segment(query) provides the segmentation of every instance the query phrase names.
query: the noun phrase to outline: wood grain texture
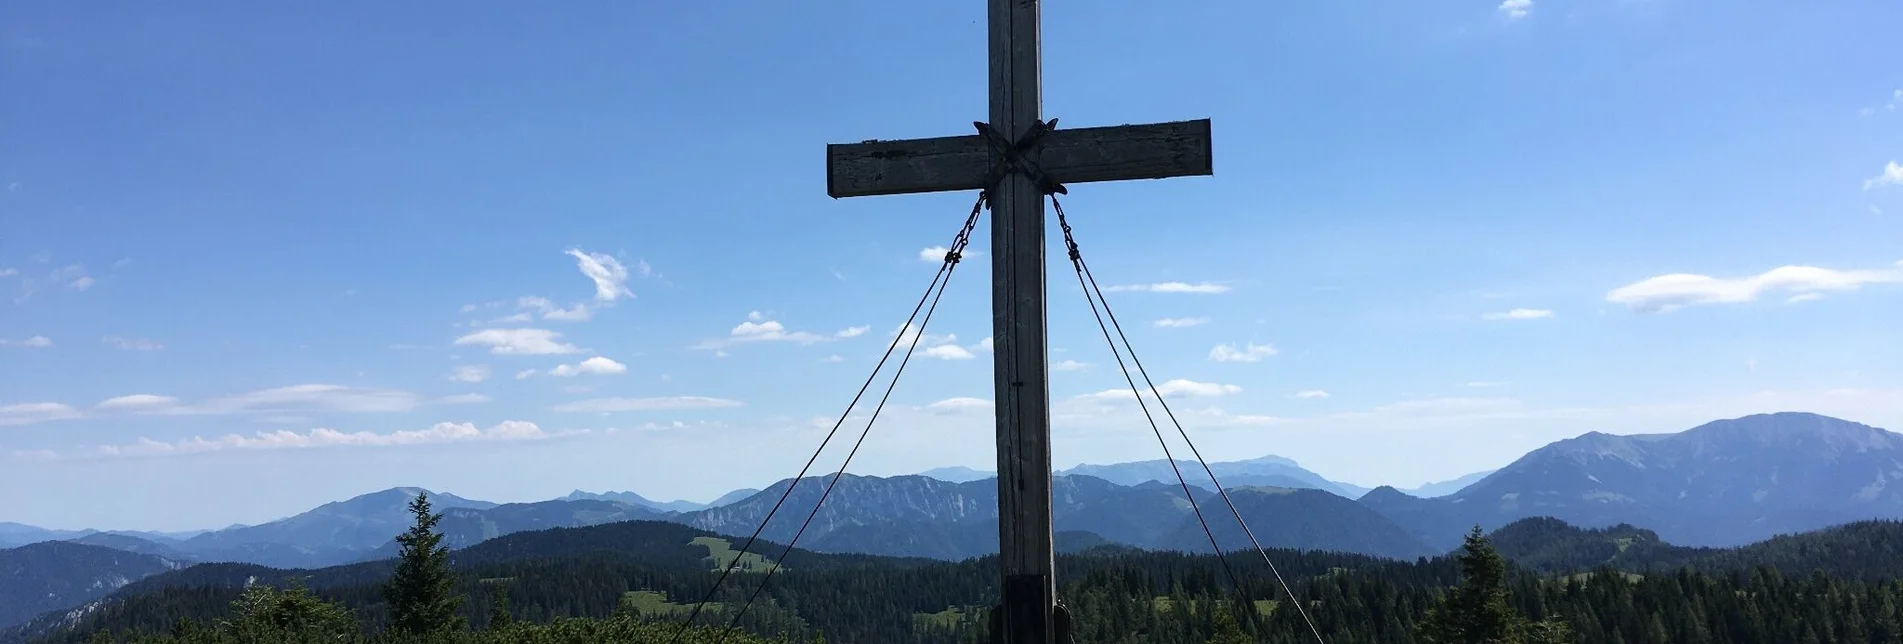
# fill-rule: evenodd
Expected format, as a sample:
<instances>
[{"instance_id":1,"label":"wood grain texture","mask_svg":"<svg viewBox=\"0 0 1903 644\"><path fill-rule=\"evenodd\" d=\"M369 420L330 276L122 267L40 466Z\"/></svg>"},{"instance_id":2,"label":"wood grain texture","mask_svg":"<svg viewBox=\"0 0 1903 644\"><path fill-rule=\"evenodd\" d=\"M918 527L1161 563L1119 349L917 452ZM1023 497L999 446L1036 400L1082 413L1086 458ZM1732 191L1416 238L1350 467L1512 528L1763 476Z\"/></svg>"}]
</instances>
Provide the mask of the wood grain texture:
<instances>
[{"instance_id":1,"label":"wood grain texture","mask_svg":"<svg viewBox=\"0 0 1903 644\"><path fill-rule=\"evenodd\" d=\"M994 383L1000 531L1001 602L1004 644L1053 644L1055 603L1046 328L1044 194L1030 178L1017 173L1001 178L990 197L992 207ZM1041 107L1040 7L1037 0L989 0L989 124L1013 142L1039 123ZM1029 150L1024 157L1035 164L1050 152L1040 146ZM989 171L990 152L986 150L979 180Z\"/></svg>"},{"instance_id":2,"label":"wood grain texture","mask_svg":"<svg viewBox=\"0 0 1903 644\"><path fill-rule=\"evenodd\" d=\"M1164 123L1067 129L1061 127L1044 135L1038 147L1038 165L1049 177L1064 184L1213 175L1211 124L1208 119ZM827 145L828 194L833 198L980 189L992 170L992 153L982 137L976 135Z\"/></svg>"}]
</instances>

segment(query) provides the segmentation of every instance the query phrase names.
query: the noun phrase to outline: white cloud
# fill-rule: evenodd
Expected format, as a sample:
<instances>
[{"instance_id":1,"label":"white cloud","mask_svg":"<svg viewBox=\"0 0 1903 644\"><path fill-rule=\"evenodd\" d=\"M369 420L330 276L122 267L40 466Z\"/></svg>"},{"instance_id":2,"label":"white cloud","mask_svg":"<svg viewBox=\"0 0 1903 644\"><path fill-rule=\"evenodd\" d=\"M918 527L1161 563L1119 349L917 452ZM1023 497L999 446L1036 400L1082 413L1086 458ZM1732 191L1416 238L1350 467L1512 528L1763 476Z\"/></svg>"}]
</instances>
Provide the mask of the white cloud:
<instances>
[{"instance_id":1,"label":"white cloud","mask_svg":"<svg viewBox=\"0 0 1903 644\"><path fill-rule=\"evenodd\" d=\"M147 351L163 349L163 345L152 340L140 338L131 338L113 335L101 337L101 342L114 347L125 350Z\"/></svg>"},{"instance_id":2,"label":"white cloud","mask_svg":"<svg viewBox=\"0 0 1903 644\"><path fill-rule=\"evenodd\" d=\"M1782 291L1796 295L1856 290L1867 284L1896 283L1903 282L1903 261L1888 269L1837 270L1808 266L1784 266L1753 276L1727 279L1693 274L1669 274L1651 278L1611 290L1606 297L1607 301L1626 305L1633 311L1659 313L1693 305L1745 303L1755 301L1765 293Z\"/></svg>"},{"instance_id":3,"label":"white cloud","mask_svg":"<svg viewBox=\"0 0 1903 644\"><path fill-rule=\"evenodd\" d=\"M53 346L53 342L48 337L35 335L19 341L15 341L6 339L0 339L0 347L9 346L16 346L30 348L47 348Z\"/></svg>"},{"instance_id":4,"label":"white cloud","mask_svg":"<svg viewBox=\"0 0 1903 644\"><path fill-rule=\"evenodd\" d=\"M1208 318L1200 317L1187 317L1183 318L1167 318L1155 320L1153 326L1161 328L1183 328L1199 326L1208 322Z\"/></svg>"},{"instance_id":5,"label":"white cloud","mask_svg":"<svg viewBox=\"0 0 1903 644\"><path fill-rule=\"evenodd\" d=\"M260 390L208 399L194 404L188 404L175 397L151 394L134 394L105 399L93 407L101 412L141 414L192 415L264 414L292 412L380 413L410 411L423 402L416 394L406 391L321 384L306 384Z\"/></svg>"},{"instance_id":6,"label":"white cloud","mask_svg":"<svg viewBox=\"0 0 1903 644\"><path fill-rule=\"evenodd\" d=\"M1798 303L1823 299L1823 294L1812 292L1810 293L1804 293L1792 296L1785 301L1788 303Z\"/></svg>"},{"instance_id":7,"label":"white cloud","mask_svg":"<svg viewBox=\"0 0 1903 644\"><path fill-rule=\"evenodd\" d=\"M625 285L629 277L627 269L615 258L606 254L586 252L578 249L570 249L565 253L576 258L579 270L594 282L596 289L596 299L605 302L611 302L623 296L631 297L635 296ZM641 265L645 273L649 270L644 261Z\"/></svg>"},{"instance_id":8,"label":"white cloud","mask_svg":"<svg viewBox=\"0 0 1903 644\"><path fill-rule=\"evenodd\" d=\"M1526 17L1531 11L1533 4L1532 0L1504 0L1498 7L1498 11L1504 13L1511 19L1518 19Z\"/></svg>"},{"instance_id":9,"label":"white cloud","mask_svg":"<svg viewBox=\"0 0 1903 644\"><path fill-rule=\"evenodd\" d=\"M956 334L939 335L927 334L922 337L918 337L919 328L907 323L893 333L896 337L894 346L898 349L902 350L913 345L916 339L918 346L931 347L956 342ZM982 340L978 347L988 349L988 343Z\"/></svg>"},{"instance_id":10,"label":"white cloud","mask_svg":"<svg viewBox=\"0 0 1903 644\"><path fill-rule=\"evenodd\" d=\"M611 375L627 373L627 367L623 364L602 356L597 356L582 361L574 365L561 365L547 371L551 376L570 377L580 375Z\"/></svg>"},{"instance_id":11,"label":"white cloud","mask_svg":"<svg viewBox=\"0 0 1903 644\"><path fill-rule=\"evenodd\" d=\"M956 360L971 359L975 357L969 350L954 344L944 344L928 348L920 354L925 357L946 360Z\"/></svg>"},{"instance_id":12,"label":"white cloud","mask_svg":"<svg viewBox=\"0 0 1903 644\"><path fill-rule=\"evenodd\" d=\"M510 420L482 430L470 423L438 423L427 429L378 433L365 431L347 432L324 428L312 429L303 433L287 430L257 432L251 435L230 434L210 439L197 436L173 443L141 438L135 443L98 446L96 453L102 456L161 456L232 450L302 449L328 447L382 447L476 441L513 441L546 439L556 436L544 431L533 422Z\"/></svg>"},{"instance_id":13,"label":"white cloud","mask_svg":"<svg viewBox=\"0 0 1903 644\"><path fill-rule=\"evenodd\" d=\"M759 311L749 312L748 319L732 328L727 337L705 340L690 347L699 350L720 349L738 344L754 342L792 342L800 344L810 344L826 340L825 336L803 331L788 331L782 323L772 320L767 320Z\"/></svg>"},{"instance_id":14,"label":"white cloud","mask_svg":"<svg viewBox=\"0 0 1903 644\"><path fill-rule=\"evenodd\" d=\"M486 365L462 365L453 370L449 378L453 381L469 383L477 383L485 381L491 374L491 368Z\"/></svg>"},{"instance_id":15,"label":"white cloud","mask_svg":"<svg viewBox=\"0 0 1903 644\"><path fill-rule=\"evenodd\" d=\"M1076 371L1086 369L1091 365L1087 363L1067 359L1050 365L1050 370L1059 372L1070 371Z\"/></svg>"},{"instance_id":16,"label":"white cloud","mask_svg":"<svg viewBox=\"0 0 1903 644\"><path fill-rule=\"evenodd\" d=\"M85 291L95 284L96 280L91 277L83 266L78 264L73 264L59 269L53 272L50 277L51 281L60 284L77 291Z\"/></svg>"},{"instance_id":17,"label":"white cloud","mask_svg":"<svg viewBox=\"0 0 1903 644\"><path fill-rule=\"evenodd\" d=\"M918 259L923 262L936 263L943 262L950 249L944 246L933 246L919 250ZM961 252L961 259L969 259L981 255L980 251L968 248Z\"/></svg>"},{"instance_id":18,"label":"white cloud","mask_svg":"<svg viewBox=\"0 0 1903 644\"><path fill-rule=\"evenodd\" d=\"M213 398L190 407L192 413L215 414L278 411L321 411L363 413L408 411L419 405L420 399L416 394L404 391L321 384L305 384L254 391L238 395Z\"/></svg>"},{"instance_id":19,"label":"white cloud","mask_svg":"<svg viewBox=\"0 0 1903 644\"><path fill-rule=\"evenodd\" d=\"M954 413L986 409L990 409L995 405L992 401L984 399L971 397L954 397L935 402L925 406L929 410L941 413Z\"/></svg>"},{"instance_id":20,"label":"white cloud","mask_svg":"<svg viewBox=\"0 0 1903 644\"><path fill-rule=\"evenodd\" d=\"M738 407L744 403L734 400L710 397L694 396L673 396L640 398L618 397L589 399L553 406L552 410L560 412L592 412L599 413L721 408Z\"/></svg>"},{"instance_id":21,"label":"white cloud","mask_svg":"<svg viewBox=\"0 0 1903 644\"><path fill-rule=\"evenodd\" d=\"M52 402L0 405L0 426L11 425L19 425L77 418L81 416L79 411L65 404Z\"/></svg>"},{"instance_id":22,"label":"white cloud","mask_svg":"<svg viewBox=\"0 0 1903 644\"><path fill-rule=\"evenodd\" d=\"M827 363L839 363L844 361L844 358L836 354L834 354L822 359L822 362Z\"/></svg>"},{"instance_id":23,"label":"white cloud","mask_svg":"<svg viewBox=\"0 0 1903 644\"><path fill-rule=\"evenodd\" d=\"M1238 393L1243 389L1235 385L1199 382L1182 379L1175 379L1157 385L1156 392L1166 398L1215 397ZM1110 389L1078 396L1079 399L1114 400L1123 400L1132 399L1132 393L1128 388L1122 389Z\"/></svg>"},{"instance_id":24,"label":"white cloud","mask_svg":"<svg viewBox=\"0 0 1903 644\"><path fill-rule=\"evenodd\" d=\"M1889 100L1881 109L1885 111L1894 111L1903 105L1903 89L1894 90ZM1859 110L1859 113L1863 116L1874 116L1879 110L1879 108L1873 107L1866 107Z\"/></svg>"},{"instance_id":25,"label":"white cloud","mask_svg":"<svg viewBox=\"0 0 1903 644\"><path fill-rule=\"evenodd\" d=\"M1884 169L1878 176L1865 180L1863 190L1870 190L1882 186L1903 184L1903 166L1893 160L1888 162Z\"/></svg>"},{"instance_id":26,"label":"white cloud","mask_svg":"<svg viewBox=\"0 0 1903 644\"><path fill-rule=\"evenodd\" d=\"M1251 342L1242 349L1238 349L1232 344L1225 344L1214 347L1209 353L1209 359L1221 362L1256 362L1275 355L1279 352L1273 345L1258 345Z\"/></svg>"},{"instance_id":27,"label":"white cloud","mask_svg":"<svg viewBox=\"0 0 1903 644\"><path fill-rule=\"evenodd\" d=\"M1224 293L1230 290L1230 286L1206 282L1193 284L1173 281L1149 284L1125 285L1116 285L1103 289L1108 292L1142 292L1215 294Z\"/></svg>"},{"instance_id":28,"label":"white cloud","mask_svg":"<svg viewBox=\"0 0 1903 644\"><path fill-rule=\"evenodd\" d=\"M533 296L518 297L518 307L539 313L543 319L558 321L587 321L591 319L594 311L585 303L578 303L566 310L545 298ZM496 321L503 323L528 321L529 313L519 313Z\"/></svg>"},{"instance_id":29,"label":"white cloud","mask_svg":"<svg viewBox=\"0 0 1903 644\"><path fill-rule=\"evenodd\" d=\"M1329 392L1322 390L1304 390L1295 394L1295 397L1302 399L1324 399L1330 396Z\"/></svg>"},{"instance_id":30,"label":"white cloud","mask_svg":"<svg viewBox=\"0 0 1903 644\"><path fill-rule=\"evenodd\" d=\"M488 346L492 354L507 355L539 355L576 353L581 349L558 340L561 334L550 330L533 328L485 329L457 338L454 345Z\"/></svg>"},{"instance_id":31,"label":"white cloud","mask_svg":"<svg viewBox=\"0 0 1903 644\"><path fill-rule=\"evenodd\" d=\"M843 329L835 333L835 337L842 338L851 338L859 336L869 331L870 326L856 326Z\"/></svg>"},{"instance_id":32,"label":"white cloud","mask_svg":"<svg viewBox=\"0 0 1903 644\"><path fill-rule=\"evenodd\" d=\"M515 373L515 379L521 380L529 378L533 376L538 372L534 369L524 369L526 370L521 370Z\"/></svg>"},{"instance_id":33,"label":"white cloud","mask_svg":"<svg viewBox=\"0 0 1903 644\"><path fill-rule=\"evenodd\" d=\"M960 360L971 359L975 357L974 351L992 351L992 341L990 337L968 347L956 345L957 336L953 334L936 335L927 333L922 337L918 337L918 328L907 323L893 333L897 336L892 346L897 350L903 351L912 348L916 339L916 346L924 348L916 354L923 357L945 360Z\"/></svg>"},{"instance_id":34,"label":"white cloud","mask_svg":"<svg viewBox=\"0 0 1903 644\"><path fill-rule=\"evenodd\" d=\"M150 394L133 394L106 399L94 405L97 409L129 412L136 413L160 413L181 410L181 401L174 397Z\"/></svg>"},{"instance_id":35,"label":"white cloud","mask_svg":"<svg viewBox=\"0 0 1903 644\"><path fill-rule=\"evenodd\" d=\"M1555 317L1555 313L1550 310L1542 309L1516 308L1505 312L1491 312L1483 314L1483 319L1492 320L1522 320L1549 319Z\"/></svg>"},{"instance_id":36,"label":"white cloud","mask_svg":"<svg viewBox=\"0 0 1903 644\"><path fill-rule=\"evenodd\" d=\"M490 397L486 395L475 393L467 393L445 396L434 400L435 404L446 405L477 404L487 403L491 401Z\"/></svg>"}]
</instances>

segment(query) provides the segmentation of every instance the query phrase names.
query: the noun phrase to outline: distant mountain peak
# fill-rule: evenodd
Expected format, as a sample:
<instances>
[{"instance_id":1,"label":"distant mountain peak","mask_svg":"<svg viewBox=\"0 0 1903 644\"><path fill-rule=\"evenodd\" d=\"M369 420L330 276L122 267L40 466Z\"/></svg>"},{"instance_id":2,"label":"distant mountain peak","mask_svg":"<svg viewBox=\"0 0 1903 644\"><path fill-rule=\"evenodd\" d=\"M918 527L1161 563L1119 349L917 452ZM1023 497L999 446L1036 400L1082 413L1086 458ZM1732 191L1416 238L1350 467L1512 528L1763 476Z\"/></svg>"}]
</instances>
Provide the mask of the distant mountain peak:
<instances>
[{"instance_id":1,"label":"distant mountain peak","mask_svg":"<svg viewBox=\"0 0 1903 644\"><path fill-rule=\"evenodd\" d=\"M1249 459L1235 461L1239 463L1256 464L1277 464L1292 467L1302 467L1296 460L1272 454Z\"/></svg>"},{"instance_id":2,"label":"distant mountain peak","mask_svg":"<svg viewBox=\"0 0 1903 644\"><path fill-rule=\"evenodd\" d=\"M1903 446L1903 436L1869 425L1807 412L1773 412L1713 421L1683 432L1680 436L1690 439L1747 441L1770 445L1803 445L1840 450L1865 451Z\"/></svg>"}]
</instances>

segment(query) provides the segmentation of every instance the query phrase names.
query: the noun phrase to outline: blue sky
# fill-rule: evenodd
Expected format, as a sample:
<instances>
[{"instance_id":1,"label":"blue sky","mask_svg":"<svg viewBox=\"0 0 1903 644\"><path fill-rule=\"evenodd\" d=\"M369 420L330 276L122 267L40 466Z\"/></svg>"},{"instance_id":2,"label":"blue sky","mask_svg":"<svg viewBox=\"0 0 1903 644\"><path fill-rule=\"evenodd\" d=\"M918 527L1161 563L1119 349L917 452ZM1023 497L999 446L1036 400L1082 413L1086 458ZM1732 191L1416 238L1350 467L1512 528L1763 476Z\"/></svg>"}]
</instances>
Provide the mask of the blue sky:
<instances>
[{"instance_id":1,"label":"blue sky","mask_svg":"<svg viewBox=\"0 0 1903 644\"><path fill-rule=\"evenodd\" d=\"M180 529L262 521L384 486L416 485L499 501L541 500L578 488L700 500L792 475L870 368L936 267L920 251L949 243L974 195L959 193L831 200L823 194L825 143L961 134L985 114L983 2L858 2L462 5L454 13L355 1L292 10L268 3L185 2L89 10L59 3L8 3L0 18L0 519L57 527ZM1884 1L1742 5L1693 0L1487 0L1425 3L1050 3L1044 10L1046 112L1066 127L1212 118L1216 176L1077 186L1064 201L1099 279L1126 288L1110 295L1139 349L1208 455L1226 460L1280 453L1339 481L1406 486L1500 466L1537 445L1586 431L1673 432L1712 419L1793 408L1903 428L1903 122L1903 72L1893 57L1903 6ZM988 268L963 265L917 359L852 470L876 475L991 462ZM1052 253L1050 305L1057 465L1156 458L1159 449L1129 402L1096 395L1121 384L1060 253Z\"/></svg>"}]
</instances>

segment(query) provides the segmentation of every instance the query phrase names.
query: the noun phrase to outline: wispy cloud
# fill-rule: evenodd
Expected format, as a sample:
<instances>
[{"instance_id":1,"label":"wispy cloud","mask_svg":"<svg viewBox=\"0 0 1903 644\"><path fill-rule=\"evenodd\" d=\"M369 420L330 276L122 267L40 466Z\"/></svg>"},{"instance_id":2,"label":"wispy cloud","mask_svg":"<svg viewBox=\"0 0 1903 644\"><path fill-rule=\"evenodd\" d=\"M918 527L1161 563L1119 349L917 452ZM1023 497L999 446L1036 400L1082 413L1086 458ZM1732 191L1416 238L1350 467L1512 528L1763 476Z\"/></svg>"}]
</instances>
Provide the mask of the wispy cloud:
<instances>
[{"instance_id":1,"label":"wispy cloud","mask_svg":"<svg viewBox=\"0 0 1903 644\"><path fill-rule=\"evenodd\" d=\"M840 338L851 338L859 336L869 331L870 326L856 326L843 329L835 333L835 337Z\"/></svg>"},{"instance_id":2,"label":"wispy cloud","mask_svg":"<svg viewBox=\"0 0 1903 644\"><path fill-rule=\"evenodd\" d=\"M1182 318L1167 318L1155 320L1152 324L1156 327L1161 328L1185 328L1199 326L1208 322L1208 318L1200 317L1184 317Z\"/></svg>"},{"instance_id":3,"label":"wispy cloud","mask_svg":"<svg viewBox=\"0 0 1903 644\"><path fill-rule=\"evenodd\" d=\"M1859 110L1860 114L1867 117L1875 115L1880 109L1883 111L1895 111L1901 106L1903 106L1903 89L1895 89L1892 93L1887 103L1880 107L1866 107Z\"/></svg>"},{"instance_id":4,"label":"wispy cloud","mask_svg":"<svg viewBox=\"0 0 1903 644\"><path fill-rule=\"evenodd\" d=\"M109 335L101 338L101 342L122 350L145 351L159 350L163 348L162 344L149 339L126 337L114 335Z\"/></svg>"},{"instance_id":5,"label":"wispy cloud","mask_svg":"<svg viewBox=\"0 0 1903 644\"><path fill-rule=\"evenodd\" d=\"M1502 312L1490 312L1482 315L1483 319L1492 320L1530 320L1555 318L1554 311L1544 309L1516 308Z\"/></svg>"},{"instance_id":6,"label":"wispy cloud","mask_svg":"<svg viewBox=\"0 0 1903 644\"><path fill-rule=\"evenodd\" d=\"M183 408L183 403L176 397L148 394L133 394L106 399L96 404L94 409L133 412L147 412L157 410L175 410Z\"/></svg>"},{"instance_id":7,"label":"wispy cloud","mask_svg":"<svg viewBox=\"0 0 1903 644\"><path fill-rule=\"evenodd\" d=\"M552 410L562 412L602 413L725 408L742 406L741 402L728 399L698 396L643 397L641 398L618 397L587 399L553 406Z\"/></svg>"},{"instance_id":8,"label":"wispy cloud","mask_svg":"<svg viewBox=\"0 0 1903 644\"><path fill-rule=\"evenodd\" d=\"M0 347L49 348L53 346L53 342L48 337L36 335L18 341L0 338Z\"/></svg>"},{"instance_id":9,"label":"wispy cloud","mask_svg":"<svg viewBox=\"0 0 1903 644\"><path fill-rule=\"evenodd\" d=\"M1295 398L1306 399L1322 399L1330 397L1329 391L1321 390L1304 390L1295 394Z\"/></svg>"},{"instance_id":10,"label":"wispy cloud","mask_svg":"<svg viewBox=\"0 0 1903 644\"><path fill-rule=\"evenodd\" d=\"M1078 371L1088 369L1091 364L1069 359L1050 364L1049 369L1057 372Z\"/></svg>"},{"instance_id":11,"label":"wispy cloud","mask_svg":"<svg viewBox=\"0 0 1903 644\"><path fill-rule=\"evenodd\" d=\"M174 397L152 394L135 394L107 399L94 406L95 410L124 413L170 415L210 415L299 412L370 413L408 412L422 404L422 397L408 391L325 384L305 384L259 390L233 395L210 398L196 403L187 403Z\"/></svg>"},{"instance_id":12,"label":"wispy cloud","mask_svg":"<svg viewBox=\"0 0 1903 644\"><path fill-rule=\"evenodd\" d=\"M1259 345L1252 342L1239 349L1233 344L1223 344L1212 348L1208 355L1209 359L1220 362L1258 362L1264 359L1277 355L1278 351L1273 345Z\"/></svg>"},{"instance_id":13,"label":"wispy cloud","mask_svg":"<svg viewBox=\"0 0 1903 644\"><path fill-rule=\"evenodd\" d=\"M1157 393L1167 398L1216 397L1242 392L1242 388L1236 385L1200 382L1183 379L1175 379L1156 385ZM1079 396L1076 398L1095 400L1129 400L1133 398L1131 391L1126 389L1109 389Z\"/></svg>"},{"instance_id":14,"label":"wispy cloud","mask_svg":"<svg viewBox=\"0 0 1903 644\"><path fill-rule=\"evenodd\" d=\"M0 426L29 424L78 418L82 415L79 411L66 404L54 402L37 402L0 405Z\"/></svg>"},{"instance_id":15,"label":"wispy cloud","mask_svg":"<svg viewBox=\"0 0 1903 644\"><path fill-rule=\"evenodd\" d=\"M1854 291L1866 285L1903 282L1903 261L1889 268L1844 270L1805 266L1784 266L1757 275L1738 278L1722 278L1693 274L1670 274L1650 278L1611 290L1606 297L1607 301L1628 306L1631 310L1650 313L1662 313L1693 305L1748 303L1768 293L1782 292L1794 295Z\"/></svg>"},{"instance_id":16,"label":"wispy cloud","mask_svg":"<svg viewBox=\"0 0 1903 644\"><path fill-rule=\"evenodd\" d=\"M438 423L423 430L402 430L383 433L366 431L346 432L323 427L301 432L287 430L263 431L248 435L228 434L208 439L198 436L171 442L141 438L134 443L102 445L92 450L91 455L110 457L165 456L236 450L308 449L330 447L385 447L479 441L521 441L546 439L561 435L544 431L533 422L509 420L482 430L471 423Z\"/></svg>"},{"instance_id":17,"label":"wispy cloud","mask_svg":"<svg viewBox=\"0 0 1903 644\"><path fill-rule=\"evenodd\" d=\"M1503 0L1496 10L1504 14L1509 18L1516 20L1528 16L1533 7L1533 0Z\"/></svg>"},{"instance_id":18,"label":"wispy cloud","mask_svg":"<svg viewBox=\"0 0 1903 644\"><path fill-rule=\"evenodd\" d=\"M1216 294L1229 292L1230 286L1208 282L1196 283L1190 283L1173 281L1148 284L1122 285L1116 285L1105 288L1106 292L1138 292L1171 293Z\"/></svg>"},{"instance_id":19,"label":"wispy cloud","mask_svg":"<svg viewBox=\"0 0 1903 644\"><path fill-rule=\"evenodd\" d=\"M576 259L579 270L594 283L596 290L596 300L604 302L612 302L623 296L633 298L634 294L626 286L629 276L628 269L613 257L602 253L587 252L579 249L571 249L565 252ZM640 265L645 273L652 271L643 261Z\"/></svg>"},{"instance_id":20,"label":"wispy cloud","mask_svg":"<svg viewBox=\"0 0 1903 644\"><path fill-rule=\"evenodd\" d=\"M487 380L491 374L491 368L486 365L463 365L452 370L449 379L453 381L469 383L478 383Z\"/></svg>"},{"instance_id":21,"label":"wispy cloud","mask_svg":"<svg viewBox=\"0 0 1903 644\"><path fill-rule=\"evenodd\" d=\"M525 296L518 299L518 307L526 310L498 322L516 322L527 321L529 313L539 314L544 320L559 321L587 321L591 319L594 312L586 303L578 303L565 309L546 298L534 296Z\"/></svg>"},{"instance_id":22,"label":"wispy cloud","mask_svg":"<svg viewBox=\"0 0 1903 644\"><path fill-rule=\"evenodd\" d=\"M465 335L456 339L453 344L460 346L467 345L488 347L491 354L506 355L535 355L568 354L579 352L579 348L559 340L561 334L547 329L529 328L510 329L485 329Z\"/></svg>"},{"instance_id":23,"label":"wispy cloud","mask_svg":"<svg viewBox=\"0 0 1903 644\"><path fill-rule=\"evenodd\" d=\"M937 401L925 406L928 411L943 414L950 414L992 409L994 404L991 400L969 397L955 397Z\"/></svg>"}]
</instances>

